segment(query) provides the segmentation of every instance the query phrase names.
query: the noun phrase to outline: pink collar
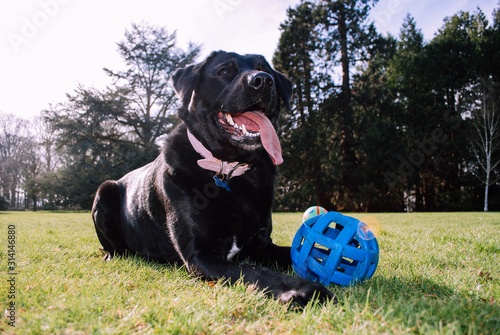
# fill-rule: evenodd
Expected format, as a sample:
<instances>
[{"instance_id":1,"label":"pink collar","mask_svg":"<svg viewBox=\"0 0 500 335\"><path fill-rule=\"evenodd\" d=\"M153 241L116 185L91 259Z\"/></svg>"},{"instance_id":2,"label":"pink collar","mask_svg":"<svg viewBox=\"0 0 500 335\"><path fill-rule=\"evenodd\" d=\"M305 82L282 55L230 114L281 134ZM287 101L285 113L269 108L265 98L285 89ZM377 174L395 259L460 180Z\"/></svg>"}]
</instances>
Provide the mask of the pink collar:
<instances>
[{"instance_id":1,"label":"pink collar","mask_svg":"<svg viewBox=\"0 0 500 335\"><path fill-rule=\"evenodd\" d=\"M221 175L228 180L234 177L239 176L243 174L250 169L251 165L245 163L233 162L222 161L214 157L210 151L204 147L202 143L187 129L187 133L189 140L195 151L199 153L204 158L197 161L198 165L204 169L216 172L219 177Z\"/></svg>"}]
</instances>

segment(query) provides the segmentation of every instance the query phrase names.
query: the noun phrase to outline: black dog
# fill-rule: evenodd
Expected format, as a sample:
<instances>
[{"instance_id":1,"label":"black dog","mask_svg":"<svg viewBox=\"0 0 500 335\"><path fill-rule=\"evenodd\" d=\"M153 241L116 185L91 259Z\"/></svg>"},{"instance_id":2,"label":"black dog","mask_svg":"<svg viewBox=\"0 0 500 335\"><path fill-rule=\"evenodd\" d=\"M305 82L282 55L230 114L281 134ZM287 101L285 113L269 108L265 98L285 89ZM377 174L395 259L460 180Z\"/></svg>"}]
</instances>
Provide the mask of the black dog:
<instances>
[{"instance_id":1,"label":"black dog","mask_svg":"<svg viewBox=\"0 0 500 335\"><path fill-rule=\"evenodd\" d=\"M219 52L213 52L204 62L176 71L171 79L182 104L177 113L184 122L170 134L161 154L155 161L128 174L118 181L106 181L100 187L95 198L92 214L98 238L106 251L111 254L136 253L156 260L184 264L189 272L211 280L225 278L232 282L242 277L244 282L254 284L281 301L304 305L316 295L323 301L333 297L332 293L320 284L273 271L262 265L276 265L282 268L291 266L290 248L274 245L270 237L272 228L271 210L277 173L276 165L282 162L280 145L276 133L281 99L288 109L292 90L291 82L271 67L262 56ZM236 254L260 265L255 265L230 261Z\"/></svg>"}]
</instances>

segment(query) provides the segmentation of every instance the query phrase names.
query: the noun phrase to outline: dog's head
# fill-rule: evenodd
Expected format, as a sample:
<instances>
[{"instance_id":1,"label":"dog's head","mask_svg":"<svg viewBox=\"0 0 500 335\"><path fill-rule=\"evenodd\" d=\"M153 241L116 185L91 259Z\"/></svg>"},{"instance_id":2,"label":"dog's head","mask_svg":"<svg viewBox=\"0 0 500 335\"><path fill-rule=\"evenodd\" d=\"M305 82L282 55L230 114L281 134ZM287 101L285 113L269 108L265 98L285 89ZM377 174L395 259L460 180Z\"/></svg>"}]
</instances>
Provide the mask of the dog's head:
<instances>
[{"instance_id":1,"label":"dog's head","mask_svg":"<svg viewBox=\"0 0 500 335\"><path fill-rule=\"evenodd\" d=\"M240 157L264 148L270 156L275 164L282 163L281 152L276 133L280 110L280 99L289 110L289 103L292 92L292 83L283 75L272 69L263 56L255 55L242 55L220 51L213 53L203 62L176 71L172 77L174 88L181 101L182 105L179 109L179 116L190 130L214 156L222 160L236 160Z\"/></svg>"}]
</instances>

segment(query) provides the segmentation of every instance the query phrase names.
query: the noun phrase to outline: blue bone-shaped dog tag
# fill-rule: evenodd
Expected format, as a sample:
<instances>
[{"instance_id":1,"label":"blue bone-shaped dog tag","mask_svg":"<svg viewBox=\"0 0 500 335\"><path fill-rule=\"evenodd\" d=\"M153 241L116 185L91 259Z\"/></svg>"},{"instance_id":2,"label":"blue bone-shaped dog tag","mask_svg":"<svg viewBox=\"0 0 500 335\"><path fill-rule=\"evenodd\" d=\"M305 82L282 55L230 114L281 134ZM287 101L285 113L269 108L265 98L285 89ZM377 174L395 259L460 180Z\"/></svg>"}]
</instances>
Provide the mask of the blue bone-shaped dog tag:
<instances>
[{"instance_id":1,"label":"blue bone-shaped dog tag","mask_svg":"<svg viewBox=\"0 0 500 335\"><path fill-rule=\"evenodd\" d=\"M226 190L230 192L231 190L228 183L227 182L222 180L216 175L214 175L213 178L215 182L215 183L218 187L222 187L226 189Z\"/></svg>"}]
</instances>

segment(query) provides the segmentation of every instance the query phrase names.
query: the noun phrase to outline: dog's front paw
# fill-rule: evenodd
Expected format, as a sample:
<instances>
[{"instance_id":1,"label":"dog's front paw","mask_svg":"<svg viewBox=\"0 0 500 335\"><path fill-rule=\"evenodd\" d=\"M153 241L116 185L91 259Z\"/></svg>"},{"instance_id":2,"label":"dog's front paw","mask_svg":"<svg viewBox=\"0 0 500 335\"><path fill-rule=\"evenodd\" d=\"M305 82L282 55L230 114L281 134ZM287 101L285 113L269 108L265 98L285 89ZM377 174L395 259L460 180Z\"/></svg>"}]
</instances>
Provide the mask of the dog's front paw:
<instances>
[{"instance_id":1,"label":"dog's front paw","mask_svg":"<svg viewBox=\"0 0 500 335\"><path fill-rule=\"evenodd\" d=\"M295 287L284 290L278 293L275 297L281 302L286 304L290 303L291 308L298 307L302 307L306 305L310 300L315 299L321 303L325 303L330 301L337 302L337 300L333 293L321 284L304 279L300 279L296 278L298 279L297 285L293 285Z\"/></svg>"}]
</instances>

